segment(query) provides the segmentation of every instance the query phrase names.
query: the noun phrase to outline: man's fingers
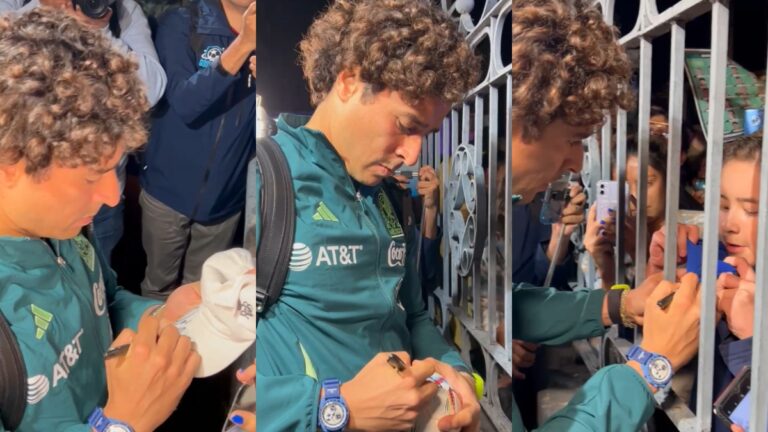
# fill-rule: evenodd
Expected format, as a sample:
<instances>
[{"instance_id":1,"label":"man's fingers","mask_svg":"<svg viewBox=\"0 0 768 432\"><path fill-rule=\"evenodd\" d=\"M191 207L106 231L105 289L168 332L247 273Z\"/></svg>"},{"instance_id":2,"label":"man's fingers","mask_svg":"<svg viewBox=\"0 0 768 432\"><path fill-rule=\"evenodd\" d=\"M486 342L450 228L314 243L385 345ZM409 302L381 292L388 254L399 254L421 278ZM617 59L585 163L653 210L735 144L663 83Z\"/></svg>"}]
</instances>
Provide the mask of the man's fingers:
<instances>
[{"instance_id":1,"label":"man's fingers","mask_svg":"<svg viewBox=\"0 0 768 432\"><path fill-rule=\"evenodd\" d=\"M473 425L474 409L468 406L461 409L460 411L453 415L445 416L438 421L438 428L442 431L448 431L461 428L463 429Z\"/></svg>"},{"instance_id":2,"label":"man's fingers","mask_svg":"<svg viewBox=\"0 0 768 432\"><path fill-rule=\"evenodd\" d=\"M431 359L425 360L418 360L414 361L410 369L406 372L412 375L417 383L422 383L429 377L436 372L436 368L435 361Z\"/></svg>"},{"instance_id":3,"label":"man's fingers","mask_svg":"<svg viewBox=\"0 0 768 432\"><path fill-rule=\"evenodd\" d=\"M687 308L691 306L695 300L699 291L698 286L699 280L695 273L686 273L681 280L680 286L674 298L670 307L680 307Z\"/></svg>"},{"instance_id":4,"label":"man's fingers","mask_svg":"<svg viewBox=\"0 0 768 432\"><path fill-rule=\"evenodd\" d=\"M647 302L655 304L660 300L673 292L675 288L675 284L669 281L663 280L655 287L649 296Z\"/></svg>"},{"instance_id":5,"label":"man's fingers","mask_svg":"<svg viewBox=\"0 0 768 432\"><path fill-rule=\"evenodd\" d=\"M733 274L727 273L723 273L725 274L721 274L717 281L717 287L723 289L734 289L739 287L740 279L739 277Z\"/></svg>"}]
</instances>

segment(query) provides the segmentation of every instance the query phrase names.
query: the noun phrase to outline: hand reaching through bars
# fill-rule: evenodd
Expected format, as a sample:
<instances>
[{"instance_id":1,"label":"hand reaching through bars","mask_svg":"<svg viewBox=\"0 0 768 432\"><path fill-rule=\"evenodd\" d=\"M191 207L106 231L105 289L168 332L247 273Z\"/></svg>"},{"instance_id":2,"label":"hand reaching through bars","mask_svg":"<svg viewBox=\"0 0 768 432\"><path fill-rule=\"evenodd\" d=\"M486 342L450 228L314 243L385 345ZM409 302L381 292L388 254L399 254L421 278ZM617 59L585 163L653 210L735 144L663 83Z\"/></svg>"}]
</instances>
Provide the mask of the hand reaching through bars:
<instances>
[{"instance_id":1,"label":"hand reaching through bars","mask_svg":"<svg viewBox=\"0 0 768 432\"><path fill-rule=\"evenodd\" d=\"M552 232L551 237L547 251L547 256L550 261L554 261L559 264L563 261L569 248L563 247L556 251L556 246L558 243L558 236L562 235L563 237L568 238L572 235L576 228L584 222L585 218L584 211L584 207L586 203L586 195L581 185L573 184L570 189L568 205L563 209L562 214L561 221L552 225ZM558 256L554 256L556 252Z\"/></svg>"},{"instance_id":2,"label":"hand reaching through bars","mask_svg":"<svg viewBox=\"0 0 768 432\"><path fill-rule=\"evenodd\" d=\"M644 337L640 347L646 351L662 355L669 360L674 371L688 363L697 352L698 348L699 323L700 315L700 293L698 279L695 274L687 273L679 284L666 281L661 281L649 296L645 304L644 323ZM676 292L670 306L665 309L660 308L657 302L673 292Z\"/></svg>"},{"instance_id":3,"label":"hand reaching through bars","mask_svg":"<svg viewBox=\"0 0 768 432\"><path fill-rule=\"evenodd\" d=\"M651 275L655 273L661 273L664 269L665 240L666 238L666 226L662 226L662 228L655 232L652 237L649 249L649 259L647 267L647 275ZM698 227L694 225L677 224L677 265L682 264L686 262L687 252L687 241L689 240L695 244L701 239Z\"/></svg>"},{"instance_id":4,"label":"hand reaching through bars","mask_svg":"<svg viewBox=\"0 0 768 432\"><path fill-rule=\"evenodd\" d=\"M600 276L604 289L607 289L614 284L615 276L615 259L613 246L615 241L615 226L613 216L605 220L598 221L596 203L590 207L583 244L589 253L594 261Z\"/></svg>"},{"instance_id":5,"label":"hand reaching through bars","mask_svg":"<svg viewBox=\"0 0 768 432\"><path fill-rule=\"evenodd\" d=\"M717 279L717 306L718 312L724 314L729 330L740 339L745 339L753 336L754 310L755 280L755 271L743 257L727 257L725 262L736 267L738 274L724 273Z\"/></svg>"}]
</instances>

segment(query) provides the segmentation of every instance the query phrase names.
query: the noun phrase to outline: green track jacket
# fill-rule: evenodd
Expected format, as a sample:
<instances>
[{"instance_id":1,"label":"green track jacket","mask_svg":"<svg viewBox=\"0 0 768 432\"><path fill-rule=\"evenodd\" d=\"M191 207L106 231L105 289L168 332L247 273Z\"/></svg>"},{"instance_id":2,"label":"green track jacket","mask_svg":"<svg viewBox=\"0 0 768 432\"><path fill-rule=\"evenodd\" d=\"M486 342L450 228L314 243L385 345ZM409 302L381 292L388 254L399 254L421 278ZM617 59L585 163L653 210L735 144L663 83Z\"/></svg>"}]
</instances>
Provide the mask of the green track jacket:
<instances>
[{"instance_id":1,"label":"green track jacket","mask_svg":"<svg viewBox=\"0 0 768 432\"><path fill-rule=\"evenodd\" d=\"M257 419L259 432L296 431L316 431L320 382L331 377L348 382L378 352L403 350L410 352L413 358L433 357L460 369L467 368L456 351L445 342L425 312L412 254L415 250L406 239L389 202L380 189L361 186L351 180L340 157L321 133L303 127L308 118L284 115L278 121L278 134L274 137L288 160L292 175L297 217L293 249L289 270L281 297L259 320L257 326ZM651 415L653 403L645 382L630 368L622 365L604 368L587 383L568 406L542 426L541 431L635 431ZM519 285L514 288L514 338L554 344L602 334L601 310L604 293L600 291L570 293ZM517 408L512 413L514 431L524 431ZM256 203L256 245L259 238L259 199ZM258 172L256 176L256 197L261 186Z\"/></svg>"},{"instance_id":2,"label":"green track jacket","mask_svg":"<svg viewBox=\"0 0 768 432\"><path fill-rule=\"evenodd\" d=\"M103 356L116 333L127 327L135 329L139 318L146 309L157 302L134 295L118 286L111 270L103 265L96 250L86 238L81 235L71 240L46 242L39 239L0 237L0 309L10 325L19 345L27 373L27 407L18 432L90 432L91 428L85 422L96 406L103 406L107 396L106 374ZM0 431L6 430L0 423Z\"/></svg>"}]
</instances>

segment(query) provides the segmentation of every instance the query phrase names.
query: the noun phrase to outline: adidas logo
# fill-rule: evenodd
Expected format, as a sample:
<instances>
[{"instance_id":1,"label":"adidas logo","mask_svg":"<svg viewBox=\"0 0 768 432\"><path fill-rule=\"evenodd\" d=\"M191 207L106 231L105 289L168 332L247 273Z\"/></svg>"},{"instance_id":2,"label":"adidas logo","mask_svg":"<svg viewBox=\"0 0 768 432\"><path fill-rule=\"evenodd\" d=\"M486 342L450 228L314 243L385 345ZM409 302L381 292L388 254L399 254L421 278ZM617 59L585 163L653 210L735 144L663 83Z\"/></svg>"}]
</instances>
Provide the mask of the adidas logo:
<instances>
[{"instance_id":1,"label":"adidas logo","mask_svg":"<svg viewBox=\"0 0 768 432\"><path fill-rule=\"evenodd\" d=\"M318 205L315 213L312 218L316 221L338 222L338 220L335 216L321 200Z\"/></svg>"},{"instance_id":2,"label":"adidas logo","mask_svg":"<svg viewBox=\"0 0 768 432\"><path fill-rule=\"evenodd\" d=\"M48 328L53 316L52 314L33 304L31 304L31 310L34 317L34 321L36 329L36 338L41 339L44 335Z\"/></svg>"}]
</instances>

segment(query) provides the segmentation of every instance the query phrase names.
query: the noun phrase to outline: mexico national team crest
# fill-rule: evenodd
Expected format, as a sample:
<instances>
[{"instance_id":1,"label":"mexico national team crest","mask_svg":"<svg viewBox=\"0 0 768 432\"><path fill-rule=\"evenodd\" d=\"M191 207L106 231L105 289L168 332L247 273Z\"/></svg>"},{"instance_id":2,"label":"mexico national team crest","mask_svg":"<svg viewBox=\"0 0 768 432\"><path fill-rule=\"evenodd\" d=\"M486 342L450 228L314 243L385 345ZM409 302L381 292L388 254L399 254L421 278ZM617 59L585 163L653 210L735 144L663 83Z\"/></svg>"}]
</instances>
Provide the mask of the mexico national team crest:
<instances>
[{"instance_id":1,"label":"mexico national team crest","mask_svg":"<svg viewBox=\"0 0 768 432\"><path fill-rule=\"evenodd\" d=\"M95 269L95 261L96 259L95 250L90 242L81 234L74 238L73 242L79 254L83 260L90 271L93 272Z\"/></svg>"},{"instance_id":2,"label":"mexico national team crest","mask_svg":"<svg viewBox=\"0 0 768 432\"><path fill-rule=\"evenodd\" d=\"M198 66L203 69L210 67L210 65L220 57L223 52L223 48L216 46L207 46L204 50L199 61Z\"/></svg>"},{"instance_id":3,"label":"mexico national team crest","mask_svg":"<svg viewBox=\"0 0 768 432\"><path fill-rule=\"evenodd\" d=\"M404 237L404 233L391 203L383 190L379 189L376 199L376 204L385 223L388 232L392 238Z\"/></svg>"}]
</instances>

